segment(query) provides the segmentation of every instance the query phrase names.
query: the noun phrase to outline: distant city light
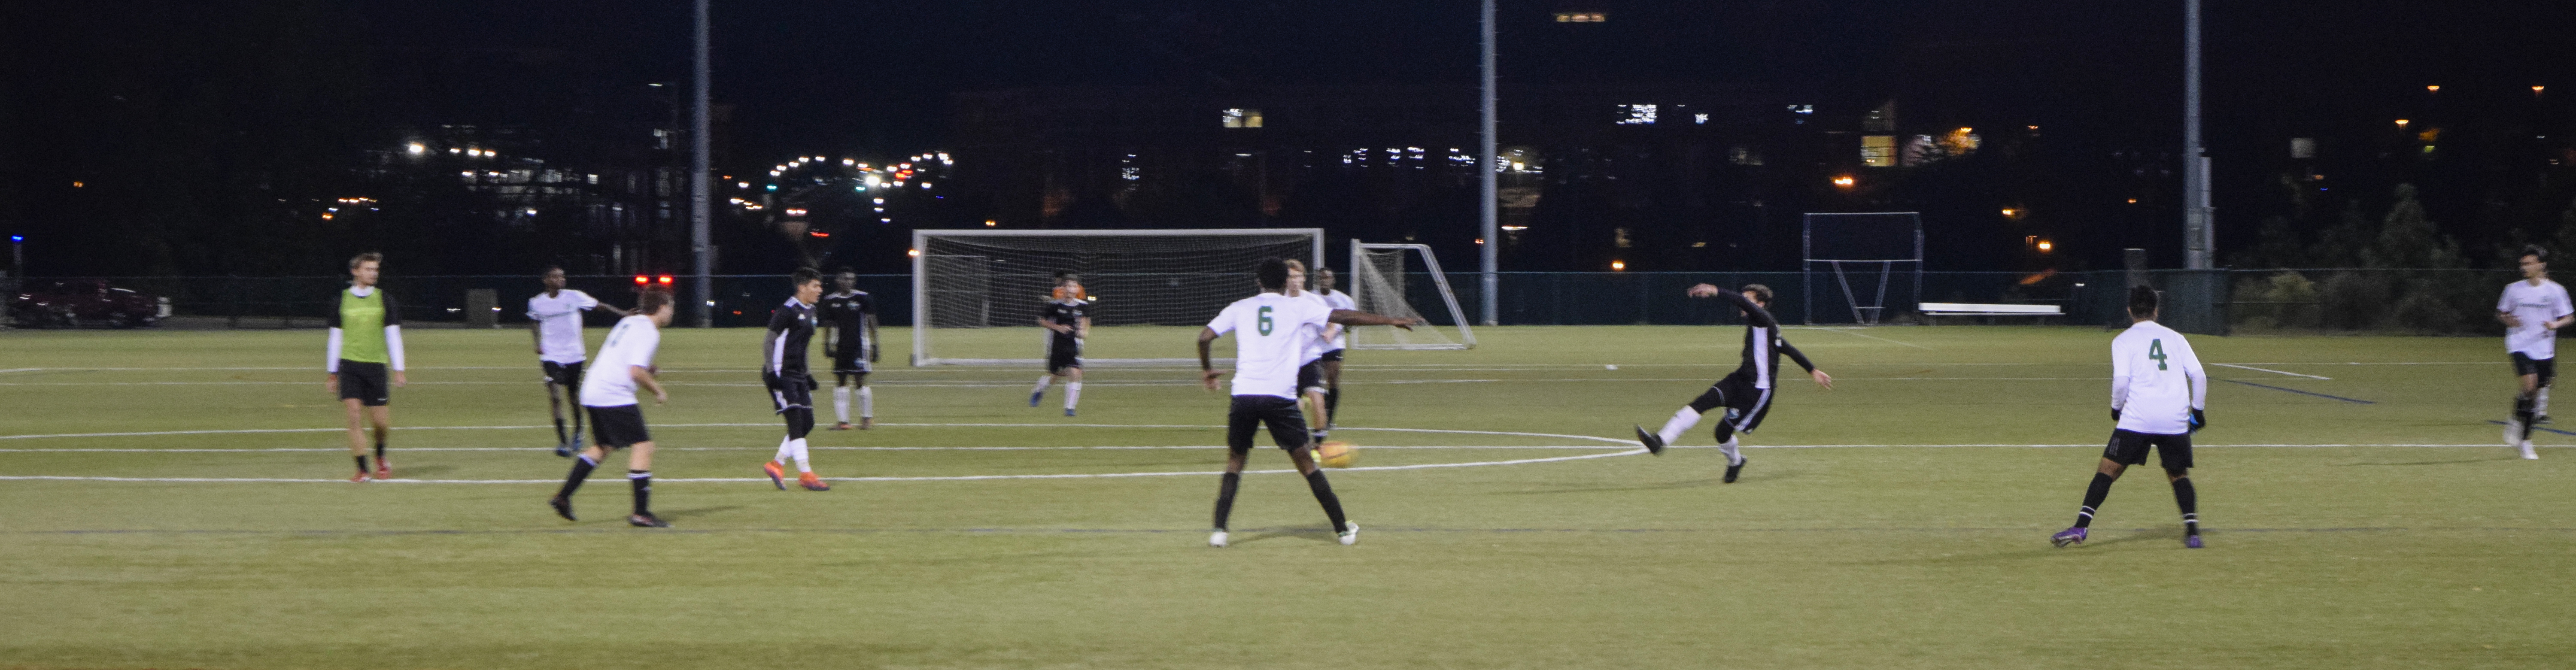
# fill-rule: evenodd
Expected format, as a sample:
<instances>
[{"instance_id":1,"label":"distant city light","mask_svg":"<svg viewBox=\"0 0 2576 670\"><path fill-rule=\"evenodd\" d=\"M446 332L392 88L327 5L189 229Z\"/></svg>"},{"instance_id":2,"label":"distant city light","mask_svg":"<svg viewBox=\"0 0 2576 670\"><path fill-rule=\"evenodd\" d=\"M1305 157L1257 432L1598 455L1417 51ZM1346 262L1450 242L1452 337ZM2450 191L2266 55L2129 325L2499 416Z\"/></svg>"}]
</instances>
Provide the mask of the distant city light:
<instances>
[{"instance_id":1,"label":"distant city light","mask_svg":"<svg viewBox=\"0 0 2576 670\"><path fill-rule=\"evenodd\" d=\"M25 238L23 235L12 235L10 240L14 243L22 243Z\"/></svg>"},{"instance_id":2,"label":"distant city light","mask_svg":"<svg viewBox=\"0 0 2576 670\"><path fill-rule=\"evenodd\" d=\"M988 227L997 227L998 223L997 220L988 220L984 223Z\"/></svg>"},{"instance_id":3,"label":"distant city light","mask_svg":"<svg viewBox=\"0 0 2576 670\"><path fill-rule=\"evenodd\" d=\"M1856 182L1855 178L1851 176L1846 175L1844 176L1838 176L1832 179L1832 183L1837 187L1848 188L1855 186Z\"/></svg>"},{"instance_id":4,"label":"distant city light","mask_svg":"<svg viewBox=\"0 0 2576 670\"><path fill-rule=\"evenodd\" d=\"M2000 210L2002 215L2008 217L2017 216L2018 210L2011 208L2005 208Z\"/></svg>"},{"instance_id":5,"label":"distant city light","mask_svg":"<svg viewBox=\"0 0 2576 670\"><path fill-rule=\"evenodd\" d=\"M2439 85L2428 85L2424 88L2430 93L2438 93L2441 88Z\"/></svg>"},{"instance_id":6,"label":"distant city light","mask_svg":"<svg viewBox=\"0 0 2576 670\"><path fill-rule=\"evenodd\" d=\"M1615 260L1610 263L1610 268L1614 271L1624 271L1626 267L1624 261L1619 260Z\"/></svg>"},{"instance_id":7,"label":"distant city light","mask_svg":"<svg viewBox=\"0 0 2576 670\"><path fill-rule=\"evenodd\" d=\"M907 254L910 257L920 257L921 253L919 249L915 248L916 249L908 249Z\"/></svg>"},{"instance_id":8,"label":"distant city light","mask_svg":"<svg viewBox=\"0 0 2576 670\"><path fill-rule=\"evenodd\" d=\"M1646 125L1655 123L1658 116L1658 106L1654 104L1623 104L1618 106L1626 117L1615 123L1622 125Z\"/></svg>"},{"instance_id":9,"label":"distant city light","mask_svg":"<svg viewBox=\"0 0 2576 670\"><path fill-rule=\"evenodd\" d=\"M448 150L451 154L460 153L463 149L452 147Z\"/></svg>"},{"instance_id":10,"label":"distant city light","mask_svg":"<svg viewBox=\"0 0 2576 670\"><path fill-rule=\"evenodd\" d=\"M822 231L813 231L808 234L814 237L823 237L827 238L831 236L829 233Z\"/></svg>"},{"instance_id":11,"label":"distant city light","mask_svg":"<svg viewBox=\"0 0 2576 670\"><path fill-rule=\"evenodd\" d=\"M2546 87L2542 85L2534 85L2530 87L2532 91L2536 96L2542 94Z\"/></svg>"},{"instance_id":12,"label":"distant city light","mask_svg":"<svg viewBox=\"0 0 2576 670\"><path fill-rule=\"evenodd\" d=\"M2042 252L2049 252L2053 250L2053 243L2047 240L2042 240L2037 243L2037 249Z\"/></svg>"},{"instance_id":13,"label":"distant city light","mask_svg":"<svg viewBox=\"0 0 2576 670\"><path fill-rule=\"evenodd\" d=\"M1485 238L1476 238L1472 243L1479 245L1485 244Z\"/></svg>"},{"instance_id":14,"label":"distant city light","mask_svg":"<svg viewBox=\"0 0 2576 670\"><path fill-rule=\"evenodd\" d=\"M423 154L427 151L427 147L423 144L419 143L411 143L406 146L407 153L414 155L419 155Z\"/></svg>"},{"instance_id":15,"label":"distant city light","mask_svg":"<svg viewBox=\"0 0 2576 670\"><path fill-rule=\"evenodd\" d=\"M2409 119L2396 119L2395 124L2402 129L2409 125L2410 121Z\"/></svg>"},{"instance_id":16,"label":"distant city light","mask_svg":"<svg viewBox=\"0 0 2576 670\"><path fill-rule=\"evenodd\" d=\"M747 189L752 185L748 182L738 182L738 188Z\"/></svg>"},{"instance_id":17,"label":"distant city light","mask_svg":"<svg viewBox=\"0 0 2576 670\"><path fill-rule=\"evenodd\" d=\"M1558 12L1553 15L1556 22L1582 23L1595 23L1606 22L1606 13L1600 12Z\"/></svg>"},{"instance_id":18,"label":"distant city light","mask_svg":"<svg viewBox=\"0 0 2576 670\"><path fill-rule=\"evenodd\" d=\"M1710 114L1706 113L1694 113L1693 116L1695 124L1705 124L1708 122Z\"/></svg>"},{"instance_id":19,"label":"distant city light","mask_svg":"<svg viewBox=\"0 0 2576 670\"><path fill-rule=\"evenodd\" d=\"M76 180L72 182L72 188L85 188L85 182Z\"/></svg>"},{"instance_id":20,"label":"distant city light","mask_svg":"<svg viewBox=\"0 0 2576 670\"><path fill-rule=\"evenodd\" d=\"M1528 229L1528 226L1500 226L1500 230L1515 232Z\"/></svg>"}]
</instances>

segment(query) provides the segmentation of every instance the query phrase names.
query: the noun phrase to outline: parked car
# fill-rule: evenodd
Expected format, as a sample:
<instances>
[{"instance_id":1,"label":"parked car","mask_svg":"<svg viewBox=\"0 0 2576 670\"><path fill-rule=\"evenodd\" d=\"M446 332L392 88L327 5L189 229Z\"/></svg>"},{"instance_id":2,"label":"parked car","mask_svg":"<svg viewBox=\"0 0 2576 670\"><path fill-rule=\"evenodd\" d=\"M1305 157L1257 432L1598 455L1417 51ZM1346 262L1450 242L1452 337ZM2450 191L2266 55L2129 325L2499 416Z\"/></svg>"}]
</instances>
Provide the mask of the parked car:
<instances>
[{"instance_id":1,"label":"parked car","mask_svg":"<svg viewBox=\"0 0 2576 670\"><path fill-rule=\"evenodd\" d=\"M127 328L152 325L171 314L169 299L109 285L106 281L90 280L29 281L10 302L7 314L20 328L76 327L86 324L99 324L120 328Z\"/></svg>"}]
</instances>

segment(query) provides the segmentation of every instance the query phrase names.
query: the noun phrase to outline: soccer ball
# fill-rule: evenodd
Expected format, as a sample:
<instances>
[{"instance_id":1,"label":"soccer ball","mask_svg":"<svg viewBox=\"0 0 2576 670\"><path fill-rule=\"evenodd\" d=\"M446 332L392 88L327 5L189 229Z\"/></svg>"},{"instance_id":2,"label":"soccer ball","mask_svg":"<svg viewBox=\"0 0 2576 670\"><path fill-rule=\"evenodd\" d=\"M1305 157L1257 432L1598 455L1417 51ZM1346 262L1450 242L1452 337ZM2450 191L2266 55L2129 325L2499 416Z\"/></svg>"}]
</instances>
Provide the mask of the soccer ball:
<instances>
[{"instance_id":1,"label":"soccer ball","mask_svg":"<svg viewBox=\"0 0 2576 670\"><path fill-rule=\"evenodd\" d=\"M1325 441L1317 445L1316 452L1319 462L1323 467L1336 468L1348 468L1356 462L1357 450L1351 443L1344 441Z\"/></svg>"}]
</instances>

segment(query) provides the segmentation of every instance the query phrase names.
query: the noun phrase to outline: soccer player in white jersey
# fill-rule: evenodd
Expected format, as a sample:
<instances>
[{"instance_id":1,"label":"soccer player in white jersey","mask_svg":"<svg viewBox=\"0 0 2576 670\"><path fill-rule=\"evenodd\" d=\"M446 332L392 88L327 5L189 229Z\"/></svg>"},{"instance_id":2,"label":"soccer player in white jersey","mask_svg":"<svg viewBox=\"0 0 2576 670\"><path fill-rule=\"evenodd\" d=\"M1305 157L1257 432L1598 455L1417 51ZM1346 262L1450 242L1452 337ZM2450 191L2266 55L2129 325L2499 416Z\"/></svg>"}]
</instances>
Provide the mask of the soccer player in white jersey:
<instances>
[{"instance_id":1,"label":"soccer player in white jersey","mask_svg":"<svg viewBox=\"0 0 2576 670\"><path fill-rule=\"evenodd\" d=\"M1333 417L1327 407L1329 399L1322 362L1326 348L1342 327L1328 322L1306 345L1302 351L1296 386L1299 396L1299 407L1306 417L1311 439L1319 444L1327 438ZM1327 311L1335 309L1323 295L1304 288L1308 277L1304 264L1299 260L1287 259L1283 261L1288 267L1288 283L1282 294L1291 298L1310 302Z\"/></svg>"},{"instance_id":2,"label":"soccer player in white jersey","mask_svg":"<svg viewBox=\"0 0 2576 670\"><path fill-rule=\"evenodd\" d=\"M2112 486L2129 465L2144 465L2151 447L2157 452L2174 493L2184 523L2186 548L2202 548L2196 509L2196 493L2187 471L2192 467L2191 434L2206 425L2205 408L2207 378L2193 349L2180 333L2154 322L2158 312L2158 295L2151 287L2137 286L2131 288L2127 308L2134 324L2112 342L2113 366L2111 413L2116 425L2072 527L2052 535L2051 542L2059 547L2085 542L2094 515Z\"/></svg>"},{"instance_id":3,"label":"soccer player in white jersey","mask_svg":"<svg viewBox=\"0 0 2576 670\"><path fill-rule=\"evenodd\" d=\"M1325 387L1325 413L1327 417L1338 417L1339 380L1347 347L1347 328L1335 324L1330 331L1331 337L1325 341L1323 354L1318 359ZM1333 310L1357 310L1353 297L1336 290L1336 274L1328 268L1318 268L1315 273L1316 294L1320 295Z\"/></svg>"},{"instance_id":4,"label":"soccer player in white jersey","mask_svg":"<svg viewBox=\"0 0 2576 670\"><path fill-rule=\"evenodd\" d=\"M1266 424L1275 443L1289 455L1324 510L1340 544L1356 544L1357 525L1348 521L1327 479L1310 455L1307 431L1296 404L1298 370L1310 338L1317 337L1327 324L1410 326L1419 319L1396 319L1374 314L1326 308L1319 302L1287 297L1283 292L1289 283L1289 265L1281 259L1267 259L1256 267L1255 278L1261 293L1230 304L1199 333L1197 343L1204 387L1213 392L1225 371L1214 370L1210 357L1211 342L1228 333L1235 334L1237 353L1228 419L1228 459L1216 504L1210 546L1223 548L1228 542L1228 518L1256 431Z\"/></svg>"},{"instance_id":5,"label":"soccer player in white jersey","mask_svg":"<svg viewBox=\"0 0 2576 670\"><path fill-rule=\"evenodd\" d=\"M561 457L569 457L582 446L583 414L576 407L568 433L563 405L578 391L586 356L581 311L603 308L622 317L629 315L625 311L603 304L585 292L566 288L566 274L560 266L548 266L540 277L545 292L529 298L527 312L558 438L555 453Z\"/></svg>"},{"instance_id":6,"label":"soccer player in white jersey","mask_svg":"<svg viewBox=\"0 0 2576 670\"><path fill-rule=\"evenodd\" d=\"M670 294L659 290L646 290L639 298L635 314L621 319L609 334L600 351L595 372L583 380L578 401L590 412L594 442L580 453L558 494L547 501L558 515L568 520L576 520L570 498L611 450L628 449L628 475L633 495L632 511L627 520L632 526L660 528L670 525L650 512L652 441L634 392L639 385L652 392L658 405L667 403L668 395L655 378L656 369L653 362L660 340L659 329L668 325L673 312Z\"/></svg>"},{"instance_id":7,"label":"soccer player in white jersey","mask_svg":"<svg viewBox=\"0 0 2576 670\"><path fill-rule=\"evenodd\" d=\"M2554 332L2576 318L2576 306L2571 306L2568 291L2547 277L2546 250L2536 245L2525 247L2518 258L2524 279L2506 285L2497 307L2497 317L2508 329L2505 340L2520 385L2504 437L2508 446L2518 447L2523 459L2538 459L2529 437L2534 425L2548 422L2547 407L2550 386L2554 378Z\"/></svg>"},{"instance_id":8,"label":"soccer player in white jersey","mask_svg":"<svg viewBox=\"0 0 2576 670\"><path fill-rule=\"evenodd\" d=\"M1832 377L1819 369L1781 335L1779 324L1766 308L1774 296L1768 286L1748 283L1740 293L1704 283L1687 289L1687 295L1696 298L1722 297L1735 303L1747 324L1741 366L1675 413L1658 432L1648 432L1640 426L1634 427L1641 444L1658 457L1668 444L1677 440L1700 420L1703 413L1722 407L1727 410L1714 434L1728 463L1721 482L1735 483L1748 460L1741 455L1737 433L1749 434L1758 428L1770 410L1778 377L1780 355L1785 353L1824 389L1832 389Z\"/></svg>"}]
</instances>

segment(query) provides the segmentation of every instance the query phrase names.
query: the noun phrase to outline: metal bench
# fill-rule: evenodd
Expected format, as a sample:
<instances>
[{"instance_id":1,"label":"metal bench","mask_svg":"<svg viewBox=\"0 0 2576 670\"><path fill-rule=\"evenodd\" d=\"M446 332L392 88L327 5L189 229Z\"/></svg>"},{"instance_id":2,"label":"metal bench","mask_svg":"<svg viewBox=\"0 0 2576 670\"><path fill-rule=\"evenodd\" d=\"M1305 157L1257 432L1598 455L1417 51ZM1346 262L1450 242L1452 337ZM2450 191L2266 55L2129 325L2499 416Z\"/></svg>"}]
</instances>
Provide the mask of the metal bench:
<instances>
[{"instance_id":1,"label":"metal bench","mask_svg":"<svg viewBox=\"0 0 2576 670\"><path fill-rule=\"evenodd\" d=\"M1924 317L1927 324L1934 324L1937 317L2035 317L2044 320L2050 317L2059 317L2065 314L2061 305L1944 303L1919 303L1918 309Z\"/></svg>"}]
</instances>

